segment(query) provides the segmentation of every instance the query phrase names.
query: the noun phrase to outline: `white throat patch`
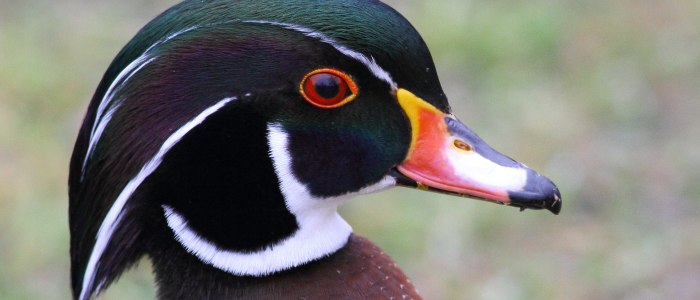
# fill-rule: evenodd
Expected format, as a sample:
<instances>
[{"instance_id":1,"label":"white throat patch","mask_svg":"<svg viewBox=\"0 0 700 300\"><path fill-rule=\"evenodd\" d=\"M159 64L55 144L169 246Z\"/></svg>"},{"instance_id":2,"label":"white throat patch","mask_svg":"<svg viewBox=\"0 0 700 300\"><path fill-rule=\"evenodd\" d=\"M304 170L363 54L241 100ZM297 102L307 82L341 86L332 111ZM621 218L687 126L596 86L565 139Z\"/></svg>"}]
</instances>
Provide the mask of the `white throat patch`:
<instances>
[{"instance_id":1,"label":"white throat patch","mask_svg":"<svg viewBox=\"0 0 700 300\"><path fill-rule=\"evenodd\" d=\"M335 253L346 244L353 228L337 213L337 207L345 200L355 195L369 193L396 185L395 179L388 176L376 183L358 191L334 198L319 198L312 196L305 185L299 181L293 173L291 166L292 160L288 150L288 135L279 124L268 124L268 138L270 153L287 209L295 216L299 227L295 233L278 243L258 252L246 253L222 249L202 237L188 226L185 219L171 207L163 206L168 225L173 231L178 242L189 252L205 263L234 275L262 276L290 269Z\"/></svg>"}]
</instances>

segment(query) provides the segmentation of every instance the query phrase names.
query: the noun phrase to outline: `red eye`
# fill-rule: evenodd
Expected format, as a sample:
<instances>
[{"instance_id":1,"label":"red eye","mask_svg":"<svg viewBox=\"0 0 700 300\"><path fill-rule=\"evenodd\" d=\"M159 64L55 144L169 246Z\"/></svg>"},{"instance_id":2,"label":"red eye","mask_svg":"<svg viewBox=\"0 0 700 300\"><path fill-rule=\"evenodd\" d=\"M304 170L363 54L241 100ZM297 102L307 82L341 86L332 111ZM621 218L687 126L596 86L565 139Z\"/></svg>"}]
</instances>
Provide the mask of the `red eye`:
<instances>
[{"instance_id":1,"label":"red eye","mask_svg":"<svg viewBox=\"0 0 700 300\"><path fill-rule=\"evenodd\" d=\"M353 100L357 96L358 89L354 82L348 75L340 71L333 69L319 69L307 74L300 85L300 90L305 99L313 105L322 108L334 108L339 107Z\"/></svg>"}]
</instances>

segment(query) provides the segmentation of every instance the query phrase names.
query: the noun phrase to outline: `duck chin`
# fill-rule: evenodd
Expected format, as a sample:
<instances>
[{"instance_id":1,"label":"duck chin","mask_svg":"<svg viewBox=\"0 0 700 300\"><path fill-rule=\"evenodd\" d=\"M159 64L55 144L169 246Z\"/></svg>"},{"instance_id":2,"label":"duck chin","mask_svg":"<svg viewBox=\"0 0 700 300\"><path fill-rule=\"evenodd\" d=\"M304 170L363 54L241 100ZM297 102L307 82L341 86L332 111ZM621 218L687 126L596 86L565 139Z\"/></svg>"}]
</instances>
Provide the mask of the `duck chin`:
<instances>
[{"instance_id":1,"label":"duck chin","mask_svg":"<svg viewBox=\"0 0 700 300\"><path fill-rule=\"evenodd\" d=\"M345 245L352 231L351 227L335 212L329 211L325 214L310 214L297 217L300 224L299 228L295 233L278 243L271 245L260 251L252 252L241 252L224 249L204 238L190 227L182 215L169 206L163 206L164 211L168 225L174 233L176 239L187 251L204 263L236 276L254 276L259 277L290 269L324 257L337 251Z\"/></svg>"}]
</instances>

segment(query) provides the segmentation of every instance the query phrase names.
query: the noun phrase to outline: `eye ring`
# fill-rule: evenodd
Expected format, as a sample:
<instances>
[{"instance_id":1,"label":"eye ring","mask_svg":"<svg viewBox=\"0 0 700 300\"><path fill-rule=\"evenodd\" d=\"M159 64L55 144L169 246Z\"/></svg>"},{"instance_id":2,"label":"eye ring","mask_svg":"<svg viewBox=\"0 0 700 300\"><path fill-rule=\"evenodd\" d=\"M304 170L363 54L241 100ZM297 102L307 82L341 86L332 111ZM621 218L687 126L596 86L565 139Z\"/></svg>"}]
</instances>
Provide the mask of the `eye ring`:
<instances>
[{"instance_id":1,"label":"eye ring","mask_svg":"<svg viewBox=\"0 0 700 300\"><path fill-rule=\"evenodd\" d=\"M359 89L350 76L343 72L335 69L327 68L321 68L313 71L307 74L301 82L299 87L300 92L307 102L317 107L327 109L336 108L344 105L350 102L356 98Z\"/></svg>"}]
</instances>

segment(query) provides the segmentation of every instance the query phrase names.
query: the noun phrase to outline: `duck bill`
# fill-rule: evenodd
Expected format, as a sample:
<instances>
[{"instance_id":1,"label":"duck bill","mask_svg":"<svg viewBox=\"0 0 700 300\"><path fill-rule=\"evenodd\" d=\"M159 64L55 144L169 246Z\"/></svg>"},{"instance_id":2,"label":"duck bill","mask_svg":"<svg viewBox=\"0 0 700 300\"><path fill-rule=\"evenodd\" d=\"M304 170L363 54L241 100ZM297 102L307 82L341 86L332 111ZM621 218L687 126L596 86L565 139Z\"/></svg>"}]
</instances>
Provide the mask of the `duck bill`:
<instances>
[{"instance_id":1,"label":"duck bill","mask_svg":"<svg viewBox=\"0 0 700 300\"><path fill-rule=\"evenodd\" d=\"M442 112L432 105L404 89L398 89L396 96L410 122L412 135L410 148L404 161L397 167L395 176L399 185L475 198L525 209L546 209L557 215L561 208L561 199L559 191L552 181L514 160L494 150L464 124L451 115Z\"/></svg>"}]
</instances>

